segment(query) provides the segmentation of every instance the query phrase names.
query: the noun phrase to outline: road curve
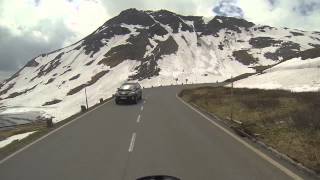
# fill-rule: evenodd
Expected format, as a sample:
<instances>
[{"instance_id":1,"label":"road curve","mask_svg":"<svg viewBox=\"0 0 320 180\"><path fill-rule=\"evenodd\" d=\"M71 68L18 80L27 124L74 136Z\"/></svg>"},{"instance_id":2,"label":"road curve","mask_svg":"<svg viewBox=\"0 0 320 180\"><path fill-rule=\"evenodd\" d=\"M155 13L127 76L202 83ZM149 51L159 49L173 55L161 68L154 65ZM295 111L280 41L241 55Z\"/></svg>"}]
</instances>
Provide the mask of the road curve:
<instances>
[{"instance_id":1,"label":"road curve","mask_svg":"<svg viewBox=\"0 0 320 180\"><path fill-rule=\"evenodd\" d=\"M74 180L133 180L138 177L159 174L173 175L185 180L241 179L245 180L252 179L266 180L277 179L291 179L299 177L306 179L311 178L284 162L261 150L296 176L290 176L281 169L263 158L230 135L184 104L175 95L182 87L161 87L144 90L144 99L136 105L117 105L112 101L101 106L88 113L72 123L29 147L0 164L0 180L18 180L22 179L39 180ZM219 124L218 120L212 120Z\"/></svg>"}]
</instances>

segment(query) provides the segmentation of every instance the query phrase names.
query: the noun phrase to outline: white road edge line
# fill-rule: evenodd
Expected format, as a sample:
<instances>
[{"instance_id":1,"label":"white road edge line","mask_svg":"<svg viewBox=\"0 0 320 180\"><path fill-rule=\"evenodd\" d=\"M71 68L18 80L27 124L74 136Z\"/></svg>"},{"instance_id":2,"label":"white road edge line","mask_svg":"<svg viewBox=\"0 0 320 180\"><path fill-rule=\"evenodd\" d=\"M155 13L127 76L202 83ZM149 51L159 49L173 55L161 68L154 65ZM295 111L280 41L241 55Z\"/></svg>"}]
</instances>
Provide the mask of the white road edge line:
<instances>
[{"instance_id":1,"label":"white road edge line","mask_svg":"<svg viewBox=\"0 0 320 180\"><path fill-rule=\"evenodd\" d=\"M217 123L189 104L187 103L183 100L176 94L176 98L178 99L184 104L188 107L196 112L204 118L214 125L219 128L226 133L249 149L251 150L263 159L267 161L279 169L287 175L292 178L296 180L304 180L301 177L282 165L271 158L265 154L249 144L228 130Z\"/></svg>"},{"instance_id":2,"label":"white road edge line","mask_svg":"<svg viewBox=\"0 0 320 180\"><path fill-rule=\"evenodd\" d=\"M61 126L56 129L53 130L47 134L34 141L30 143L18 150L6 157L0 161L0 165L2 164L13 157L30 147L35 144L58 131L74 122L81 118L82 118L87 115L91 113L95 110L101 106L99 104L98 106L90 110L84 114L82 115ZM106 104L112 101L112 99L108 101L103 104Z\"/></svg>"},{"instance_id":3,"label":"white road edge line","mask_svg":"<svg viewBox=\"0 0 320 180\"><path fill-rule=\"evenodd\" d=\"M141 115L139 114L137 118L137 123L141 122L140 121Z\"/></svg>"},{"instance_id":4,"label":"white road edge line","mask_svg":"<svg viewBox=\"0 0 320 180\"><path fill-rule=\"evenodd\" d=\"M128 151L131 152L133 151L135 141L136 137L136 133L133 133L132 136L130 144Z\"/></svg>"}]
</instances>

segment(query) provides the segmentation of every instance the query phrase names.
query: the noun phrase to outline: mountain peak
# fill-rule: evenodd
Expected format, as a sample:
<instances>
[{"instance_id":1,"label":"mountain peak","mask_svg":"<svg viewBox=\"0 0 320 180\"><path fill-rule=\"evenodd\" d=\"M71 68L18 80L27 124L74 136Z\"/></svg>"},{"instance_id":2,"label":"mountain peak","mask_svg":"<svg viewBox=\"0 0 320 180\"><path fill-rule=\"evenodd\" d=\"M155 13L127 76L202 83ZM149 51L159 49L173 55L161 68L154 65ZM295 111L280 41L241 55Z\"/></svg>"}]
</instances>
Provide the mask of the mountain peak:
<instances>
[{"instance_id":1,"label":"mountain peak","mask_svg":"<svg viewBox=\"0 0 320 180\"><path fill-rule=\"evenodd\" d=\"M130 25L138 25L149 26L155 23L153 19L144 11L138 10L134 8L130 8L121 12L119 15L109 20L104 24L107 25L112 25L124 23Z\"/></svg>"},{"instance_id":2,"label":"mountain peak","mask_svg":"<svg viewBox=\"0 0 320 180\"><path fill-rule=\"evenodd\" d=\"M233 17L219 16L215 16L213 19L208 22L207 28L209 33L216 33L220 31L222 29L227 29L235 31L239 33L240 33L242 28L244 28L247 30L251 27L255 25L254 23L247 21L243 19Z\"/></svg>"},{"instance_id":3,"label":"mountain peak","mask_svg":"<svg viewBox=\"0 0 320 180\"><path fill-rule=\"evenodd\" d=\"M244 27L248 28L254 26L255 24L251 22L241 18L236 17L220 16L216 16L211 20L214 21L219 21L219 23L232 24L240 27Z\"/></svg>"},{"instance_id":4,"label":"mountain peak","mask_svg":"<svg viewBox=\"0 0 320 180\"><path fill-rule=\"evenodd\" d=\"M121 11L119 15L128 15L137 14L143 12L144 12L144 11L136 9L137 8L131 8Z\"/></svg>"}]
</instances>

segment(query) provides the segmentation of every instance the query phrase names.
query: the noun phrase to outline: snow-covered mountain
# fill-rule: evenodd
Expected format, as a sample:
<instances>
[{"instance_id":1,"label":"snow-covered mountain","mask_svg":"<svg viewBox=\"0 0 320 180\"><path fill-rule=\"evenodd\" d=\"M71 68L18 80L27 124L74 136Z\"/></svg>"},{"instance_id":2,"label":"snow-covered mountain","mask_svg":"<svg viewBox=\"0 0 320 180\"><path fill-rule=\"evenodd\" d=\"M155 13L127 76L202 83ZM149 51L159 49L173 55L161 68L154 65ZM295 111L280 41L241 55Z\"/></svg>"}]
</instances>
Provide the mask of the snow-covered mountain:
<instances>
[{"instance_id":1,"label":"snow-covered mountain","mask_svg":"<svg viewBox=\"0 0 320 180\"><path fill-rule=\"evenodd\" d=\"M89 105L96 104L100 98L109 98L122 83L129 80L138 81L145 87L164 85L169 85L177 83L200 83L221 81L246 73L253 73L270 67L276 64L295 58L294 63L300 64L309 61L300 59L302 51L320 47L320 32L308 32L285 28L278 28L262 25L257 25L242 19L228 17L216 16L209 21L205 18L197 16L183 16L165 10L155 11L141 11L134 9L128 9L108 21L91 34L73 45L48 53L42 54L28 62L24 67L0 85L0 106L20 108L9 108L4 112L17 111L40 110L55 117L55 121L59 121L79 111L80 105L84 103L84 87L88 91Z\"/></svg>"}]
</instances>

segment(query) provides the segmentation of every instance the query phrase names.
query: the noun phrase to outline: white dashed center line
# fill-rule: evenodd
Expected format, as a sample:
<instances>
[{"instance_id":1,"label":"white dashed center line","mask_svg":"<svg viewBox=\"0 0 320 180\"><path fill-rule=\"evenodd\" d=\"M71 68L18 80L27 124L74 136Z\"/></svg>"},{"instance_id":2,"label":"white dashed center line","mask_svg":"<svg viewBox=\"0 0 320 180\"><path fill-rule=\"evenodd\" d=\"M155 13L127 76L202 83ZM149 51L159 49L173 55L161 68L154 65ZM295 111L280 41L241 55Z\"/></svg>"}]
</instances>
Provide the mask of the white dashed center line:
<instances>
[{"instance_id":1,"label":"white dashed center line","mask_svg":"<svg viewBox=\"0 0 320 180\"><path fill-rule=\"evenodd\" d=\"M132 136L130 144L128 151L131 152L133 151L135 141L136 137L136 133L133 133Z\"/></svg>"},{"instance_id":2,"label":"white dashed center line","mask_svg":"<svg viewBox=\"0 0 320 180\"><path fill-rule=\"evenodd\" d=\"M141 107L141 111L143 111L144 107L142 105Z\"/></svg>"},{"instance_id":3,"label":"white dashed center line","mask_svg":"<svg viewBox=\"0 0 320 180\"><path fill-rule=\"evenodd\" d=\"M140 121L141 115L139 114L137 118L137 123L141 122Z\"/></svg>"}]
</instances>

